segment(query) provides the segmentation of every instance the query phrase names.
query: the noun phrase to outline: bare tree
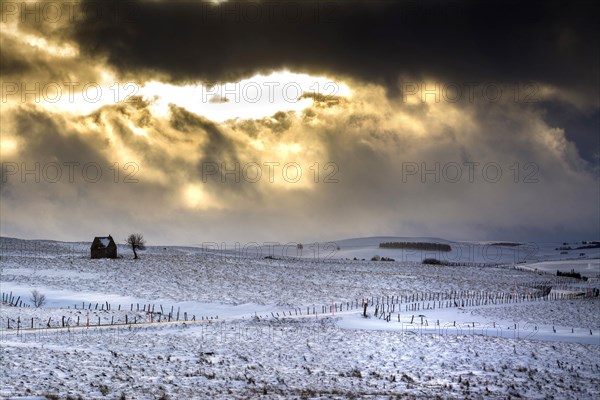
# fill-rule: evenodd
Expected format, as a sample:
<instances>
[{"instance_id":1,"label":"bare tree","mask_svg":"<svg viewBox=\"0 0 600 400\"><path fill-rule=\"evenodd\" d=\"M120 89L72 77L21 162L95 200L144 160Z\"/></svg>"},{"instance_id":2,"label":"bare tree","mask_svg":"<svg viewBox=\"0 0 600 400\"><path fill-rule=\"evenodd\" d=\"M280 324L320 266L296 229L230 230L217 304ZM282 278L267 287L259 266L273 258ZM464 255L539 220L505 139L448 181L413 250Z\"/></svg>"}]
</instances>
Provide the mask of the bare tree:
<instances>
[{"instance_id":1,"label":"bare tree","mask_svg":"<svg viewBox=\"0 0 600 400\"><path fill-rule=\"evenodd\" d=\"M43 306L46 302L46 298L44 294L41 293L37 290L32 290L30 300L36 308Z\"/></svg>"},{"instance_id":2,"label":"bare tree","mask_svg":"<svg viewBox=\"0 0 600 400\"><path fill-rule=\"evenodd\" d=\"M134 233L129 235L129 236L126 240L126 244L127 244L132 247L132 249L134 253L134 259L138 259L136 249L143 250L145 249L145 241L142 234L138 233Z\"/></svg>"}]
</instances>

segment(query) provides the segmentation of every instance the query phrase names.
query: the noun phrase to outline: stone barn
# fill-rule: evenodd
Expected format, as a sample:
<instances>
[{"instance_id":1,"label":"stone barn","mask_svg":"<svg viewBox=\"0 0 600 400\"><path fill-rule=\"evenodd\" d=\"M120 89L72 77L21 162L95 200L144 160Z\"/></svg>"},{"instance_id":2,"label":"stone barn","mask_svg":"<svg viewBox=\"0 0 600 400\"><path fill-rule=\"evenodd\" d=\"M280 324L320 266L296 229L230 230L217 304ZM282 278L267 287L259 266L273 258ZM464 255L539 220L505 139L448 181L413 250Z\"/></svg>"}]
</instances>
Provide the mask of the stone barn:
<instances>
[{"instance_id":1,"label":"stone barn","mask_svg":"<svg viewBox=\"0 0 600 400\"><path fill-rule=\"evenodd\" d=\"M92 243L91 248L91 259L108 258L117 258L117 246L113 239L111 235L105 237L95 237Z\"/></svg>"}]
</instances>

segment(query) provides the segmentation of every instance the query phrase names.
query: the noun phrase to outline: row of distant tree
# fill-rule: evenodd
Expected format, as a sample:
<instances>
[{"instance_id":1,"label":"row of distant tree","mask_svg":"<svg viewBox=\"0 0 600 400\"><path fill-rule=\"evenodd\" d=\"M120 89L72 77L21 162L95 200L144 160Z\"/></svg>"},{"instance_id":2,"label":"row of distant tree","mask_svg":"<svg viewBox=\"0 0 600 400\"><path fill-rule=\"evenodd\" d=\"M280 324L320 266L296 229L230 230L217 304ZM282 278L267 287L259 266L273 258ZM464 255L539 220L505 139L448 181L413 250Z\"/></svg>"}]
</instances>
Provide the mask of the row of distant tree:
<instances>
[{"instance_id":1,"label":"row of distant tree","mask_svg":"<svg viewBox=\"0 0 600 400\"><path fill-rule=\"evenodd\" d=\"M403 249L417 250L434 251L441 251L448 252L452 250L451 246L447 244L434 243L426 242L386 242L378 244L380 248Z\"/></svg>"},{"instance_id":2,"label":"row of distant tree","mask_svg":"<svg viewBox=\"0 0 600 400\"><path fill-rule=\"evenodd\" d=\"M582 246L575 247L567 246L567 243L563 243L563 246L555 248L555 250L561 250L559 251L568 250L572 250L589 249L600 248L600 242L596 241L586 242L587 241L582 241Z\"/></svg>"},{"instance_id":3,"label":"row of distant tree","mask_svg":"<svg viewBox=\"0 0 600 400\"><path fill-rule=\"evenodd\" d=\"M570 277L578 279L583 279L581 280L587 281L588 279L587 277L583 276L578 272L574 272L576 271L573 269L569 272L563 272L559 270L557 270L557 276Z\"/></svg>"}]
</instances>

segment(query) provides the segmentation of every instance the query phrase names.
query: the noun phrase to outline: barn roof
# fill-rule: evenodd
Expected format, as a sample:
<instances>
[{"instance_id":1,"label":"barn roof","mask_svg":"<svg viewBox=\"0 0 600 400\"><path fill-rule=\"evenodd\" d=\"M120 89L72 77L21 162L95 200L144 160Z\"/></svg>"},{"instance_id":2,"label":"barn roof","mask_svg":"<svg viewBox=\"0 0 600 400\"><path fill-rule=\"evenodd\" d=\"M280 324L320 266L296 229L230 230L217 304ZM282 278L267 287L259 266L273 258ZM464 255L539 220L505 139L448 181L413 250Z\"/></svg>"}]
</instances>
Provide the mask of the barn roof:
<instances>
[{"instance_id":1,"label":"barn roof","mask_svg":"<svg viewBox=\"0 0 600 400\"><path fill-rule=\"evenodd\" d=\"M100 245L105 248L108 247L112 240L113 244L114 242L112 236L108 235L110 236L104 237L95 237L93 243L94 244L96 244L96 246Z\"/></svg>"}]
</instances>

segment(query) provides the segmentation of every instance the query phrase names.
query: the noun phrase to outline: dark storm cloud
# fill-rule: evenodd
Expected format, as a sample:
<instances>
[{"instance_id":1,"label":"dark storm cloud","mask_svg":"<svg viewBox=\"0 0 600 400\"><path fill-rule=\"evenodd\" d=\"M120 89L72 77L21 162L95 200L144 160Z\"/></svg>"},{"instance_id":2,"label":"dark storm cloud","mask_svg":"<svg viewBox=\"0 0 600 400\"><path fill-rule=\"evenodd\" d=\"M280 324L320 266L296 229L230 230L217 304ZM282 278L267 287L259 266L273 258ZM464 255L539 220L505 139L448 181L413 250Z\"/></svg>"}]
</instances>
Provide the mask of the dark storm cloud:
<instances>
[{"instance_id":1,"label":"dark storm cloud","mask_svg":"<svg viewBox=\"0 0 600 400\"><path fill-rule=\"evenodd\" d=\"M20 44L16 40L7 37L3 35L0 39L0 44L3 50L0 56L0 69L4 76L13 76L17 74L23 74L29 72L33 67L25 54L21 53L19 48Z\"/></svg>"},{"instance_id":2,"label":"dark storm cloud","mask_svg":"<svg viewBox=\"0 0 600 400\"><path fill-rule=\"evenodd\" d=\"M66 127L66 121L59 119L56 114L50 114L31 106L25 106L13 113L15 124L14 131L17 137L23 139L24 146L21 150L24 154L25 159L36 162L71 161L81 161L85 160L104 161L97 149L106 147L108 140L98 138L92 142L88 141Z\"/></svg>"},{"instance_id":3,"label":"dark storm cloud","mask_svg":"<svg viewBox=\"0 0 600 400\"><path fill-rule=\"evenodd\" d=\"M189 170L191 176L196 180L207 185L205 189L210 192L222 195L225 189L232 196L243 196L247 200L257 200L261 197L256 186L241 178L241 171L245 164L238 153L245 151L243 144L226 135L217 124L201 116L195 114L175 105L170 105L170 124L172 128L188 135L194 135L200 138L201 142L197 150L198 157L194 168ZM228 176L227 171L231 172Z\"/></svg>"},{"instance_id":4,"label":"dark storm cloud","mask_svg":"<svg viewBox=\"0 0 600 400\"><path fill-rule=\"evenodd\" d=\"M222 160L232 162L238 162L238 159L234 143L227 138L213 122L202 117L192 113L181 107L171 105L170 108L171 115L170 122L173 128L182 132L201 134L205 136L205 143L202 145L201 150L203 157L200 163L209 162L218 162Z\"/></svg>"},{"instance_id":5,"label":"dark storm cloud","mask_svg":"<svg viewBox=\"0 0 600 400\"><path fill-rule=\"evenodd\" d=\"M26 105L12 110L10 117L3 120L8 132L12 132L20 144L17 153L3 157L1 196L4 210L11 210L2 215L3 228L17 232L29 230L28 237L66 237L70 234L81 237L89 234L90 227L85 227L83 221L93 221L99 231L110 232L111 224L106 217L108 208L118 205L111 214L117 218L127 214L129 223L134 223L135 217L129 215L139 209L139 200L144 197L159 199L163 194L154 184L145 185L143 192L138 184L123 184L123 174L116 180L113 174L114 162L122 162L106 151L110 141L92 131L80 132L76 121L31 105Z\"/></svg>"},{"instance_id":6,"label":"dark storm cloud","mask_svg":"<svg viewBox=\"0 0 600 400\"><path fill-rule=\"evenodd\" d=\"M582 113L578 111L575 107L563 104L556 101L549 101L542 104L545 119L553 126L563 126L569 139L575 142L583 159L595 161L596 173L600 172L600 134L600 111L598 108Z\"/></svg>"},{"instance_id":7,"label":"dark storm cloud","mask_svg":"<svg viewBox=\"0 0 600 400\"><path fill-rule=\"evenodd\" d=\"M597 101L598 73L598 7L595 2L501 1L284 1L280 2L228 1L215 6L202 1L159 1L129 2L133 11L127 21L99 18L77 24L73 36L88 55L106 55L110 63L125 73L154 72L166 73L173 80L233 81L250 76L256 72L285 68L313 73L331 73L385 84L395 92L399 74L412 77L433 76L439 79L459 81L541 81L559 86L575 88L586 96L588 101ZM108 9L122 7L120 1L107 1L102 6Z\"/></svg>"}]
</instances>

